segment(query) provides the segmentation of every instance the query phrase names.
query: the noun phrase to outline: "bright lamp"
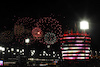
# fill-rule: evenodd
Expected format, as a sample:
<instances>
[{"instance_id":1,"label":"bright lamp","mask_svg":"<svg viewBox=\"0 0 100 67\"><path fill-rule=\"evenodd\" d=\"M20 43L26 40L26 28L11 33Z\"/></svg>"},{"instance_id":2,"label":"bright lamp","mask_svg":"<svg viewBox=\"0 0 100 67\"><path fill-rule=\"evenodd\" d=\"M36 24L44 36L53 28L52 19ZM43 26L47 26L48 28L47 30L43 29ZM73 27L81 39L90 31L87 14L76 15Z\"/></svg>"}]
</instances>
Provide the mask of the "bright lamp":
<instances>
[{"instance_id":1,"label":"bright lamp","mask_svg":"<svg viewBox=\"0 0 100 67\"><path fill-rule=\"evenodd\" d=\"M86 21L81 21L80 24L80 29L85 29L83 30L88 29L89 29L89 23Z\"/></svg>"},{"instance_id":2,"label":"bright lamp","mask_svg":"<svg viewBox=\"0 0 100 67\"><path fill-rule=\"evenodd\" d=\"M5 49L6 48L2 47L2 51L5 51Z\"/></svg>"},{"instance_id":3,"label":"bright lamp","mask_svg":"<svg viewBox=\"0 0 100 67\"><path fill-rule=\"evenodd\" d=\"M14 48L11 48L11 51L14 51Z\"/></svg>"},{"instance_id":4,"label":"bright lamp","mask_svg":"<svg viewBox=\"0 0 100 67\"><path fill-rule=\"evenodd\" d=\"M0 45L0 50L3 51L5 51L5 48L1 46Z\"/></svg>"},{"instance_id":5,"label":"bright lamp","mask_svg":"<svg viewBox=\"0 0 100 67\"><path fill-rule=\"evenodd\" d=\"M30 39L28 37L26 40L25 38L25 43L29 43L30 41Z\"/></svg>"}]
</instances>

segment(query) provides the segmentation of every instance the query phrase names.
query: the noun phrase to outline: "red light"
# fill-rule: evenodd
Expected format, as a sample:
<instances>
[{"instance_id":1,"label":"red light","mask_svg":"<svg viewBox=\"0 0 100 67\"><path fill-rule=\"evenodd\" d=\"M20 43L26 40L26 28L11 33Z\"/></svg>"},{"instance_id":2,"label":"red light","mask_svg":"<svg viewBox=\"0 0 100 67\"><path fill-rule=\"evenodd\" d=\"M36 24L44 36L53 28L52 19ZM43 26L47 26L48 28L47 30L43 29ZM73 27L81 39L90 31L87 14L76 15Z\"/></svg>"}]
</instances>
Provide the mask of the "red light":
<instances>
[{"instance_id":1,"label":"red light","mask_svg":"<svg viewBox=\"0 0 100 67\"><path fill-rule=\"evenodd\" d=\"M90 39L91 41L91 38L90 37L86 37L86 39Z\"/></svg>"},{"instance_id":2,"label":"red light","mask_svg":"<svg viewBox=\"0 0 100 67\"><path fill-rule=\"evenodd\" d=\"M64 34L63 36L68 36L68 34Z\"/></svg>"},{"instance_id":3,"label":"red light","mask_svg":"<svg viewBox=\"0 0 100 67\"><path fill-rule=\"evenodd\" d=\"M67 42L76 42L74 40L70 40Z\"/></svg>"},{"instance_id":4,"label":"red light","mask_svg":"<svg viewBox=\"0 0 100 67\"><path fill-rule=\"evenodd\" d=\"M91 43L91 41L84 41L87 43Z\"/></svg>"}]
</instances>

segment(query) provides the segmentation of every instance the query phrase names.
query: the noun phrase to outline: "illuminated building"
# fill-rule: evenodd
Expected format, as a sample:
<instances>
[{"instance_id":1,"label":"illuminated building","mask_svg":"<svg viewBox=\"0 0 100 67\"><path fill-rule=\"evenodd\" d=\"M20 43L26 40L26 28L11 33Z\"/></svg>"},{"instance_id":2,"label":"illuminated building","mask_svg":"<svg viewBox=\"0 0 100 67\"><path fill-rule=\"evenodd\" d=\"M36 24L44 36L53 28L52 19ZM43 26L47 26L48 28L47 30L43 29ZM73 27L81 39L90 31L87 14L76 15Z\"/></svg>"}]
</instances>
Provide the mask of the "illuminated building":
<instances>
[{"instance_id":1,"label":"illuminated building","mask_svg":"<svg viewBox=\"0 0 100 67\"><path fill-rule=\"evenodd\" d=\"M75 33L73 33L72 29L71 32L67 33L69 32L64 33L63 38L61 38L61 42L62 46L61 44L62 59L65 60L65 59L68 60L88 60L90 55L90 48L91 38L88 36L90 35L85 32L86 33L79 33L78 31Z\"/></svg>"}]
</instances>

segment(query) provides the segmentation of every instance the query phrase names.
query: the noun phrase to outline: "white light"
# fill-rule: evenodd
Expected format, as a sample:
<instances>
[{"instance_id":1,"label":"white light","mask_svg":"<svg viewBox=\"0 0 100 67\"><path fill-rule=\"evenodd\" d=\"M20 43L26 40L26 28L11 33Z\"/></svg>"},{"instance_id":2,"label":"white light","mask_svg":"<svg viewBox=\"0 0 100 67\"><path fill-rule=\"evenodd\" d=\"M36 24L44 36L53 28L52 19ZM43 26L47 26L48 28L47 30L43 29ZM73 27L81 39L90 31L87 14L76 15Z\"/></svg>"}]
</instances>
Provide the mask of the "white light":
<instances>
[{"instance_id":1,"label":"white light","mask_svg":"<svg viewBox=\"0 0 100 67\"><path fill-rule=\"evenodd\" d=\"M45 55L48 56L48 54Z\"/></svg>"},{"instance_id":2,"label":"white light","mask_svg":"<svg viewBox=\"0 0 100 67\"><path fill-rule=\"evenodd\" d=\"M13 55L16 55L16 53L13 53Z\"/></svg>"},{"instance_id":3,"label":"white light","mask_svg":"<svg viewBox=\"0 0 100 67\"><path fill-rule=\"evenodd\" d=\"M47 45L47 48L50 48L50 45Z\"/></svg>"},{"instance_id":4,"label":"white light","mask_svg":"<svg viewBox=\"0 0 100 67\"><path fill-rule=\"evenodd\" d=\"M60 59L60 57L57 58Z\"/></svg>"},{"instance_id":5,"label":"white light","mask_svg":"<svg viewBox=\"0 0 100 67\"><path fill-rule=\"evenodd\" d=\"M42 54L39 55L42 56Z\"/></svg>"},{"instance_id":6,"label":"white light","mask_svg":"<svg viewBox=\"0 0 100 67\"><path fill-rule=\"evenodd\" d=\"M21 53L22 53L21 49L20 52Z\"/></svg>"},{"instance_id":7,"label":"white light","mask_svg":"<svg viewBox=\"0 0 100 67\"><path fill-rule=\"evenodd\" d=\"M97 51L94 52L97 53Z\"/></svg>"},{"instance_id":8,"label":"white light","mask_svg":"<svg viewBox=\"0 0 100 67\"><path fill-rule=\"evenodd\" d=\"M62 49L62 47L59 48Z\"/></svg>"},{"instance_id":9,"label":"white light","mask_svg":"<svg viewBox=\"0 0 100 67\"><path fill-rule=\"evenodd\" d=\"M32 57L30 60L34 60Z\"/></svg>"},{"instance_id":10,"label":"white light","mask_svg":"<svg viewBox=\"0 0 100 67\"><path fill-rule=\"evenodd\" d=\"M55 54L55 51L53 51L53 54Z\"/></svg>"},{"instance_id":11,"label":"white light","mask_svg":"<svg viewBox=\"0 0 100 67\"><path fill-rule=\"evenodd\" d=\"M62 53L75 53L81 51L79 50L71 50L67 51L62 51Z\"/></svg>"},{"instance_id":12,"label":"white light","mask_svg":"<svg viewBox=\"0 0 100 67\"><path fill-rule=\"evenodd\" d=\"M24 49L22 49L22 52L24 52Z\"/></svg>"},{"instance_id":13,"label":"white light","mask_svg":"<svg viewBox=\"0 0 100 67\"><path fill-rule=\"evenodd\" d=\"M84 54L87 56L89 56L89 54Z\"/></svg>"},{"instance_id":14,"label":"white light","mask_svg":"<svg viewBox=\"0 0 100 67\"><path fill-rule=\"evenodd\" d=\"M25 43L29 43L30 41L30 39L28 37L26 40L25 38Z\"/></svg>"},{"instance_id":15,"label":"white light","mask_svg":"<svg viewBox=\"0 0 100 67\"><path fill-rule=\"evenodd\" d=\"M52 56L55 57L55 55Z\"/></svg>"},{"instance_id":16,"label":"white light","mask_svg":"<svg viewBox=\"0 0 100 67\"><path fill-rule=\"evenodd\" d=\"M47 51L43 51L44 55L46 52Z\"/></svg>"},{"instance_id":17,"label":"white light","mask_svg":"<svg viewBox=\"0 0 100 67\"><path fill-rule=\"evenodd\" d=\"M51 56L51 54L48 55Z\"/></svg>"},{"instance_id":18,"label":"white light","mask_svg":"<svg viewBox=\"0 0 100 67\"><path fill-rule=\"evenodd\" d=\"M97 56L97 51L95 51L95 52Z\"/></svg>"},{"instance_id":19,"label":"white light","mask_svg":"<svg viewBox=\"0 0 100 67\"><path fill-rule=\"evenodd\" d=\"M3 51L5 51L5 48L1 46L0 45L0 50Z\"/></svg>"},{"instance_id":20,"label":"white light","mask_svg":"<svg viewBox=\"0 0 100 67\"><path fill-rule=\"evenodd\" d=\"M83 30L88 29L89 29L89 23L86 21L81 21L80 24L80 29L85 29Z\"/></svg>"},{"instance_id":21,"label":"white light","mask_svg":"<svg viewBox=\"0 0 100 67\"><path fill-rule=\"evenodd\" d=\"M3 46L1 50L4 51L5 51L5 48Z\"/></svg>"},{"instance_id":22,"label":"white light","mask_svg":"<svg viewBox=\"0 0 100 67\"><path fill-rule=\"evenodd\" d=\"M15 50L18 52L19 52L19 49Z\"/></svg>"},{"instance_id":23,"label":"white light","mask_svg":"<svg viewBox=\"0 0 100 67\"><path fill-rule=\"evenodd\" d=\"M86 53L90 53L90 51L89 50L85 50Z\"/></svg>"},{"instance_id":24,"label":"white light","mask_svg":"<svg viewBox=\"0 0 100 67\"><path fill-rule=\"evenodd\" d=\"M0 66L3 66L3 62L4 61L0 60Z\"/></svg>"},{"instance_id":25,"label":"white light","mask_svg":"<svg viewBox=\"0 0 100 67\"><path fill-rule=\"evenodd\" d=\"M42 55L45 56L45 54Z\"/></svg>"},{"instance_id":26,"label":"white light","mask_svg":"<svg viewBox=\"0 0 100 67\"><path fill-rule=\"evenodd\" d=\"M5 52L2 52L2 54L5 54Z\"/></svg>"},{"instance_id":27,"label":"white light","mask_svg":"<svg viewBox=\"0 0 100 67\"><path fill-rule=\"evenodd\" d=\"M35 53L35 50L32 51Z\"/></svg>"},{"instance_id":28,"label":"white light","mask_svg":"<svg viewBox=\"0 0 100 67\"><path fill-rule=\"evenodd\" d=\"M59 54L56 55L59 56Z\"/></svg>"},{"instance_id":29,"label":"white light","mask_svg":"<svg viewBox=\"0 0 100 67\"><path fill-rule=\"evenodd\" d=\"M32 57L35 53L35 50L31 50L31 55Z\"/></svg>"},{"instance_id":30,"label":"white light","mask_svg":"<svg viewBox=\"0 0 100 67\"><path fill-rule=\"evenodd\" d=\"M7 47L6 49L8 50L10 48Z\"/></svg>"},{"instance_id":31,"label":"white light","mask_svg":"<svg viewBox=\"0 0 100 67\"><path fill-rule=\"evenodd\" d=\"M11 48L11 51L14 51L14 48Z\"/></svg>"},{"instance_id":32,"label":"white light","mask_svg":"<svg viewBox=\"0 0 100 67\"><path fill-rule=\"evenodd\" d=\"M24 55L24 53L21 54Z\"/></svg>"},{"instance_id":33,"label":"white light","mask_svg":"<svg viewBox=\"0 0 100 67\"><path fill-rule=\"evenodd\" d=\"M68 50L69 48L70 47L67 47L63 48L63 50Z\"/></svg>"},{"instance_id":34,"label":"white light","mask_svg":"<svg viewBox=\"0 0 100 67\"><path fill-rule=\"evenodd\" d=\"M40 32L37 33L40 34Z\"/></svg>"},{"instance_id":35,"label":"white light","mask_svg":"<svg viewBox=\"0 0 100 67\"><path fill-rule=\"evenodd\" d=\"M10 52L10 50L7 51Z\"/></svg>"},{"instance_id":36,"label":"white light","mask_svg":"<svg viewBox=\"0 0 100 67\"><path fill-rule=\"evenodd\" d=\"M100 51L99 52L100 54Z\"/></svg>"}]
</instances>

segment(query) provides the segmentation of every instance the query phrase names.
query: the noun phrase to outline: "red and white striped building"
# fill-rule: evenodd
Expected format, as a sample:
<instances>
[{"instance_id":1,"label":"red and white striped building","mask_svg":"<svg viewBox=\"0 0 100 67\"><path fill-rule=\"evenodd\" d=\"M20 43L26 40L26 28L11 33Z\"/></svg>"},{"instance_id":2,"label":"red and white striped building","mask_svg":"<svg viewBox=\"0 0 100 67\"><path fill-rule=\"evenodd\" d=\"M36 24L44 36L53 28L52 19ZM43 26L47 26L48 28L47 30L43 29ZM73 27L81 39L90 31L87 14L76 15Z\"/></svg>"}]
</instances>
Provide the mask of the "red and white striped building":
<instances>
[{"instance_id":1,"label":"red and white striped building","mask_svg":"<svg viewBox=\"0 0 100 67\"><path fill-rule=\"evenodd\" d=\"M89 59L90 53L90 49L91 37L90 39L89 34L85 33L87 32L83 33L84 32L80 33L77 31L74 33L73 33L72 29L69 33L68 31L64 33L62 38L61 39L61 45L62 59L66 60L64 59L69 60L80 60Z\"/></svg>"}]
</instances>

